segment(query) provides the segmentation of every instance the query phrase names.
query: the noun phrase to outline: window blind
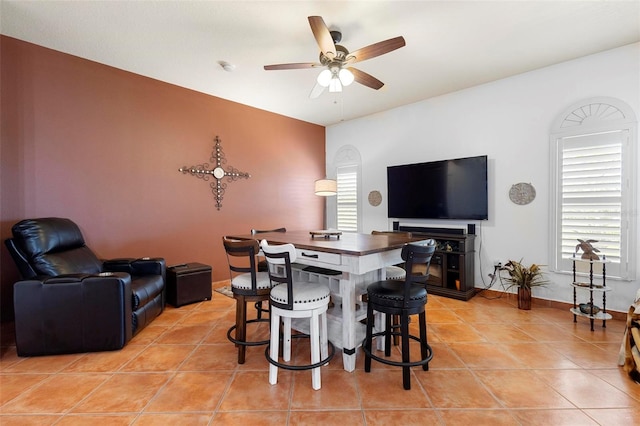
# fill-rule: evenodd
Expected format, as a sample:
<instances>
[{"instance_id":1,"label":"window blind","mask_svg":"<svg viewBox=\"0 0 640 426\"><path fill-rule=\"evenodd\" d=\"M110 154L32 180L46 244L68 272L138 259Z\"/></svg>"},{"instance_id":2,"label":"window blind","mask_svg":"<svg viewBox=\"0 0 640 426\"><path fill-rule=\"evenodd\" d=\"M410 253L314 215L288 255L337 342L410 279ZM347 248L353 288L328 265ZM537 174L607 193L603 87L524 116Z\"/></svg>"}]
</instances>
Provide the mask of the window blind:
<instances>
[{"instance_id":1,"label":"window blind","mask_svg":"<svg viewBox=\"0 0 640 426\"><path fill-rule=\"evenodd\" d=\"M603 254L611 262L620 263L622 244L621 238L623 203L622 152L622 141L621 132L606 133L566 138L562 139L560 180L561 204L561 246L558 254L565 260L574 256L578 239L598 241L594 245L599 251L600 258Z\"/></svg>"},{"instance_id":2,"label":"window blind","mask_svg":"<svg viewBox=\"0 0 640 426\"><path fill-rule=\"evenodd\" d=\"M357 191L358 185L358 168L355 166L345 166L337 168L337 228L342 231L353 232L357 232L358 228L358 195Z\"/></svg>"}]
</instances>

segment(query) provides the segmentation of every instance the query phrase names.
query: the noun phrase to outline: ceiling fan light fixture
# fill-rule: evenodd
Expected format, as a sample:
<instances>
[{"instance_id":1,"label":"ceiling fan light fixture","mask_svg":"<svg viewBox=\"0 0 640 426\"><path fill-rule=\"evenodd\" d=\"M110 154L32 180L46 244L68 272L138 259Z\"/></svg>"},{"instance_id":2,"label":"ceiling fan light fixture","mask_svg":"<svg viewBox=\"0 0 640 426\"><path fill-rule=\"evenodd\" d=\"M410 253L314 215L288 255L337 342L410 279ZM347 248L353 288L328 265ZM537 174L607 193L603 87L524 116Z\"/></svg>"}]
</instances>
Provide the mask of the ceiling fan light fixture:
<instances>
[{"instance_id":1,"label":"ceiling fan light fixture","mask_svg":"<svg viewBox=\"0 0 640 426\"><path fill-rule=\"evenodd\" d=\"M326 70L321 71L317 78L317 83L322 86L324 87L328 87L329 86L333 76L330 70L328 69L324 69Z\"/></svg>"},{"instance_id":2,"label":"ceiling fan light fixture","mask_svg":"<svg viewBox=\"0 0 640 426\"><path fill-rule=\"evenodd\" d=\"M316 98L327 87L333 92L342 92L343 88L355 82L375 90L378 90L384 86L383 82L365 72L351 66L351 65L383 55L405 46L406 44L404 37L399 36L372 44L350 52L346 47L338 44L342 38L340 30L330 30L321 16L309 16L308 20L314 37L320 50L317 62L288 63L284 64L265 65L264 70L304 69L320 67L327 67L317 75L317 81L309 97Z\"/></svg>"},{"instance_id":3,"label":"ceiling fan light fixture","mask_svg":"<svg viewBox=\"0 0 640 426\"><path fill-rule=\"evenodd\" d=\"M329 84L329 92L334 93L343 91L342 90L342 84L338 76L333 76Z\"/></svg>"},{"instance_id":4,"label":"ceiling fan light fixture","mask_svg":"<svg viewBox=\"0 0 640 426\"><path fill-rule=\"evenodd\" d=\"M349 70L345 68L344 68L339 71L338 77L339 76L340 83L344 86L349 86L354 81L354 77L353 73Z\"/></svg>"}]
</instances>

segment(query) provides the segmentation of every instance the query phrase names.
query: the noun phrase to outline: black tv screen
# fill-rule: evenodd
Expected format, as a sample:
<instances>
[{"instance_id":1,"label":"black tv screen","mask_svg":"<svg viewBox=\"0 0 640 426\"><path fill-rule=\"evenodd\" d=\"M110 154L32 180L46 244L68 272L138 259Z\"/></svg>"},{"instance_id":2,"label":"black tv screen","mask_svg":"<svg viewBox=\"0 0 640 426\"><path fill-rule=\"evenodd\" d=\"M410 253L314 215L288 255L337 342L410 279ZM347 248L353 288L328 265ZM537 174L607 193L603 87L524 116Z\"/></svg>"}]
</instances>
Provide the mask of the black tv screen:
<instances>
[{"instance_id":1,"label":"black tv screen","mask_svg":"<svg viewBox=\"0 0 640 426\"><path fill-rule=\"evenodd\" d=\"M483 220L488 219L487 161L487 155L481 156L439 161L393 166L387 167L388 218Z\"/></svg>"}]
</instances>

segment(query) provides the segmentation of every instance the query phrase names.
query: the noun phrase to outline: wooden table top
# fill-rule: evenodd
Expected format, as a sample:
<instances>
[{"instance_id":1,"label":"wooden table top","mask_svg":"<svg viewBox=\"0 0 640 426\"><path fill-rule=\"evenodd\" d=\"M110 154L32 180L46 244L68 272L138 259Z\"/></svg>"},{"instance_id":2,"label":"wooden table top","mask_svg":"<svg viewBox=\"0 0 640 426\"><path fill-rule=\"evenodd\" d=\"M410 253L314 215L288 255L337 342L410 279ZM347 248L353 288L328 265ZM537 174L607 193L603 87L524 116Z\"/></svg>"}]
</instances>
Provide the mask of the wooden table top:
<instances>
[{"instance_id":1,"label":"wooden table top","mask_svg":"<svg viewBox=\"0 0 640 426\"><path fill-rule=\"evenodd\" d=\"M309 231L288 231L286 232L273 232L261 233L253 235L249 234L239 235L230 235L227 237L238 239L253 239L260 240L265 239L271 244L280 244L291 243L299 249L303 249L358 256L387 251L400 248L405 244L409 242L423 240L414 238L410 239L400 235L377 235L353 233L342 233L339 238L333 236L329 238L317 237L313 238Z\"/></svg>"}]
</instances>

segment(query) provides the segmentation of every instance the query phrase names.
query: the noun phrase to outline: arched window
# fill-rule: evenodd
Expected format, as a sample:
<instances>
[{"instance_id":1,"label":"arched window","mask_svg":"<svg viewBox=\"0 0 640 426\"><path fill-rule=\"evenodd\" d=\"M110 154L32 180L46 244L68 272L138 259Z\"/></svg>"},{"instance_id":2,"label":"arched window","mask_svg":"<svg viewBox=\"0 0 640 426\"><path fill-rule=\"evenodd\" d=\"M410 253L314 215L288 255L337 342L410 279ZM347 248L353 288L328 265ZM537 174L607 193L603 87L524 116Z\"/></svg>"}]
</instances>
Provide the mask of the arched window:
<instances>
[{"instance_id":1,"label":"arched window","mask_svg":"<svg viewBox=\"0 0 640 426\"><path fill-rule=\"evenodd\" d=\"M333 214L328 215L331 226L345 232L359 232L361 228L360 212L361 212L360 198L361 172L361 157L359 151L353 146L347 145L340 148L336 154L333 165L337 182L337 195L333 201L328 202L334 205L330 210Z\"/></svg>"},{"instance_id":2,"label":"arched window","mask_svg":"<svg viewBox=\"0 0 640 426\"><path fill-rule=\"evenodd\" d=\"M637 159L635 151L637 143L637 122L632 110L626 103L614 98L592 98L573 105L560 115L553 125L550 140L551 166L551 226L550 269L559 272L569 272L579 239L584 240L594 240L593 246L612 263L607 264L607 276L629 280L635 278L634 262L636 242L636 177Z\"/></svg>"}]
</instances>

